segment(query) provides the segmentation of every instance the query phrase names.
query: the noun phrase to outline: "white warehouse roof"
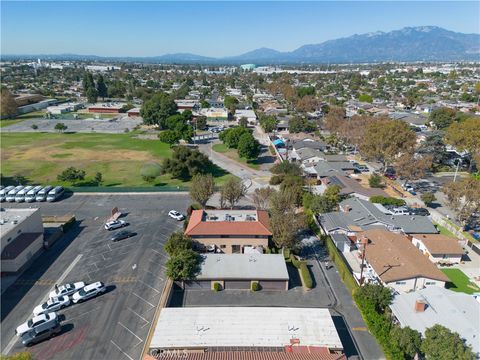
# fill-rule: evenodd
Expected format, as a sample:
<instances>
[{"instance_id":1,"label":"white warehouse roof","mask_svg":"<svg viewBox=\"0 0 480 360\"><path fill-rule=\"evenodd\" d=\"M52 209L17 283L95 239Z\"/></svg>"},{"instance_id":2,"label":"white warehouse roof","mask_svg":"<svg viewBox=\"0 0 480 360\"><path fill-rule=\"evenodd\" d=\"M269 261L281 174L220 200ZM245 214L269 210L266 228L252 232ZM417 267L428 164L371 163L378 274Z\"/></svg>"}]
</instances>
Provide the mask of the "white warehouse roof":
<instances>
[{"instance_id":1,"label":"white warehouse roof","mask_svg":"<svg viewBox=\"0 0 480 360\"><path fill-rule=\"evenodd\" d=\"M328 309L314 308L279 308L257 307L188 307L186 308L165 308L161 311L151 343L149 348L170 349L204 348L211 347L284 347L290 345L292 339L298 339L301 346L323 347L333 349L344 349Z\"/></svg>"}]
</instances>

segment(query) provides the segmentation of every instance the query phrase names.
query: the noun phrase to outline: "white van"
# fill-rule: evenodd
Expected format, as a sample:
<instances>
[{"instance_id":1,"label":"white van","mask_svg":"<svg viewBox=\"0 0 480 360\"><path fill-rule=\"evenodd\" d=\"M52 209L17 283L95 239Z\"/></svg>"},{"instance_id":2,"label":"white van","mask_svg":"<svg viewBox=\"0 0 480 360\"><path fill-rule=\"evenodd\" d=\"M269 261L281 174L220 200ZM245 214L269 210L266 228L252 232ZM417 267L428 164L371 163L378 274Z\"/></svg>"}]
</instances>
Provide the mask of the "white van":
<instances>
[{"instance_id":1,"label":"white van","mask_svg":"<svg viewBox=\"0 0 480 360\"><path fill-rule=\"evenodd\" d=\"M61 186L57 186L49 192L46 199L48 202L52 202L57 200L62 197L64 192L64 188Z\"/></svg>"},{"instance_id":2,"label":"white van","mask_svg":"<svg viewBox=\"0 0 480 360\"><path fill-rule=\"evenodd\" d=\"M47 185L36 194L35 200L38 202L42 202L46 200L48 194L53 188L53 186Z\"/></svg>"},{"instance_id":3,"label":"white van","mask_svg":"<svg viewBox=\"0 0 480 360\"><path fill-rule=\"evenodd\" d=\"M21 190L20 191L16 193L15 198L15 202L23 202L27 193L35 187L33 186L27 186Z\"/></svg>"},{"instance_id":4,"label":"white van","mask_svg":"<svg viewBox=\"0 0 480 360\"><path fill-rule=\"evenodd\" d=\"M25 197L25 202L31 202L35 201L36 195L43 187L41 186L35 186L34 188L27 192L26 196Z\"/></svg>"},{"instance_id":5,"label":"white van","mask_svg":"<svg viewBox=\"0 0 480 360\"><path fill-rule=\"evenodd\" d=\"M16 194L24 188L25 187L20 185L18 186L17 186L13 189L9 191L6 197L6 201L9 202L14 202Z\"/></svg>"},{"instance_id":6,"label":"white van","mask_svg":"<svg viewBox=\"0 0 480 360\"><path fill-rule=\"evenodd\" d=\"M0 201L2 202L6 200L6 197L8 193L9 192L15 188L14 186L8 186L0 190Z\"/></svg>"}]
</instances>

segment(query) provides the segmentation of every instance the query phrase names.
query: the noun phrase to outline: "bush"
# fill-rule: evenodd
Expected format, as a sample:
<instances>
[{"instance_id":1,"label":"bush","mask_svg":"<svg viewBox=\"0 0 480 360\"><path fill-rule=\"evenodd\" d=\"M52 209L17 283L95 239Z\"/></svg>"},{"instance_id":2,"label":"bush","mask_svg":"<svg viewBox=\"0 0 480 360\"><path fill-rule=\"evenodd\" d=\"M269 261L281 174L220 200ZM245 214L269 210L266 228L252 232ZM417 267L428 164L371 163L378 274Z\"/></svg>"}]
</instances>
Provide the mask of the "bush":
<instances>
[{"instance_id":1,"label":"bush","mask_svg":"<svg viewBox=\"0 0 480 360\"><path fill-rule=\"evenodd\" d=\"M434 194L432 193L425 193L421 195L421 199L425 204L428 207L430 207L435 200L436 202L436 198Z\"/></svg>"},{"instance_id":2,"label":"bush","mask_svg":"<svg viewBox=\"0 0 480 360\"><path fill-rule=\"evenodd\" d=\"M220 283L218 282L214 282L213 286L213 290L217 292L220 291L221 291L222 288Z\"/></svg>"},{"instance_id":3,"label":"bush","mask_svg":"<svg viewBox=\"0 0 480 360\"><path fill-rule=\"evenodd\" d=\"M369 184L371 188L382 188L386 185L384 185L383 180L381 176L377 174L372 174L369 179Z\"/></svg>"},{"instance_id":4,"label":"bush","mask_svg":"<svg viewBox=\"0 0 480 360\"><path fill-rule=\"evenodd\" d=\"M289 259L291 254L291 253L290 249L286 248L284 248L283 251L284 257L285 259Z\"/></svg>"},{"instance_id":5,"label":"bush","mask_svg":"<svg viewBox=\"0 0 480 360\"><path fill-rule=\"evenodd\" d=\"M255 292L259 290L260 290L260 285L257 281L253 281L251 284L251 291Z\"/></svg>"},{"instance_id":6,"label":"bush","mask_svg":"<svg viewBox=\"0 0 480 360\"><path fill-rule=\"evenodd\" d=\"M302 281L304 286L310 289L313 287L313 281L311 277L310 272L305 262L302 262L299 269L301 275Z\"/></svg>"},{"instance_id":7,"label":"bush","mask_svg":"<svg viewBox=\"0 0 480 360\"><path fill-rule=\"evenodd\" d=\"M269 183L271 185L277 185L283 182L284 176L280 175L275 175L271 177Z\"/></svg>"},{"instance_id":8,"label":"bush","mask_svg":"<svg viewBox=\"0 0 480 360\"><path fill-rule=\"evenodd\" d=\"M373 196L368 200L372 203L378 203L382 205L404 206L406 203L404 200L391 197L377 196Z\"/></svg>"},{"instance_id":9,"label":"bush","mask_svg":"<svg viewBox=\"0 0 480 360\"><path fill-rule=\"evenodd\" d=\"M61 172L56 178L60 181L68 181L73 183L77 180L84 180L86 174L84 170L78 169L74 167L70 167Z\"/></svg>"},{"instance_id":10,"label":"bush","mask_svg":"<svg viewBox=\"0 0 480 360\"><path fill-rule=\"evenodd\" d=\"M160 165L154 162L150 162L150 163L145 164L141 169L140 173L142 177L143 180L147 182L153 182L161 173L162 169Z\"/></svg>"}]
</instances>

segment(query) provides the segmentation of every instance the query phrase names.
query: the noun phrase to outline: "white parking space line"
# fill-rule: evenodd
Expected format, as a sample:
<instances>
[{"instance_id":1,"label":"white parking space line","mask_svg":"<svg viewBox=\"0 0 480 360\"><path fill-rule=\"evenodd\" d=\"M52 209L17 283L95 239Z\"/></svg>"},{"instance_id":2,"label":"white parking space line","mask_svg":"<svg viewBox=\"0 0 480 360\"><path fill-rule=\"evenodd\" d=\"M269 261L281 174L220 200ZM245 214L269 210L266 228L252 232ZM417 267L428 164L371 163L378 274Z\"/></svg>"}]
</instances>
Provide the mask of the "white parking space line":
<instances>
[{"instance_id":1,"label":"white parking space line","mask_svg":"<svg viewBox=\"0 0 480 360\"><path fill-rule=\"evenodd\" d=\"M60 284L64 281L67 276L75 266L80 260L82 258L83 254L79 254L65 270L59 278L57 279L56 284ZM2 353L4 354L8 354L12 349L18 339L18 337L14 335L4 349ZM46 301L50 293L55 287L56 286L52 286L47 292L43 299L42 299L40 303L42 303ZM30 319L30 315L27 315L29 316L22 321L18 323L21 323L25 322L29 317Z\"/></svg>"},{"instance_id":2,"label":"white parking space line","mask_svg":"<svg viewBox=\"0 0 480 360\"><path fill-rule=\"evenodd\" d=\"M133 310L134 309L128 308L128 310L130 310L132 312L144 321L145 321L145 324L140 328L142 328L150 323L149 321Z\"/></svg>"},{"instance_id":3,"label":"white parking space line","mask_svg":"<svg viewBox=\"0 0 480 360\"><path fill-rule=\"evenodd\" d=\"M160 293L160 291L153 287L147 284L141 280L137 280L142 283L146 286L158 293Z\"/></svg>"},{"instance_id":4,"label":"white parking space line","mask_svg":"<svg viewBox=\"0 0 480 360\"><path fill-rule=\"evenodd\" d=\"M154 305L140 296L134 292L132 292L133 295L139 298L143 301L148 304L152 307L154 308L156 306Z\"/></svg>"},{"instance_id":5,"label":"white parking space line","mask_svg":"<svg viewBox=\"0 0 480 360\"><path fill-rule=\"evenodd\" d=\"M122 261L118 261L118 262L113 263L102 268L102 269L106 269L112 266L117 265L121 263L122 263Z\"/></svg>"},{"instance_id":6,"label":"white parking space line","mask_svg":"<svg viewBox=\"0 0 480 360\"><path fill-rule=\"evenodd\" d=\"M134 336L141 342L143 342L143 340L139 337L131 330L123 324L120 322L117 323L121 326Z\"/></svg>"},{"instance_id":7,"label":"white parking space line","mask_svg":"<svg viewBox=\"0 0 480 360\"><path fill-rule=\"evenodd\" d=\"M99 309L101 308L99 307L97 307L93 309L76 316L71 318L66 319L69 321L70 321L74 319L77 319L83 316Z\"/></svg>"},{"instance_id":8,"label":"white parking space line","mask_svg":"<svg viewBox=\"0 0 480 360\"><path fill-rule=\"evenodd\" d=\"M142 270L150 274L156 278L162 281L164 281L164 279L160 277L148 270L144 269Z\"/></svg>"},{"instance_id":9,"label":"white parking space line","mask_svg":"<svg viewBox=\"0 0 480 360\"><path fill-rule=\"evenodd\" d=\"M135 360L133 358L126 353L112 340L110 340L113 345L121 352L127 357L131 360Z\"/></svg>"}]
</instances>

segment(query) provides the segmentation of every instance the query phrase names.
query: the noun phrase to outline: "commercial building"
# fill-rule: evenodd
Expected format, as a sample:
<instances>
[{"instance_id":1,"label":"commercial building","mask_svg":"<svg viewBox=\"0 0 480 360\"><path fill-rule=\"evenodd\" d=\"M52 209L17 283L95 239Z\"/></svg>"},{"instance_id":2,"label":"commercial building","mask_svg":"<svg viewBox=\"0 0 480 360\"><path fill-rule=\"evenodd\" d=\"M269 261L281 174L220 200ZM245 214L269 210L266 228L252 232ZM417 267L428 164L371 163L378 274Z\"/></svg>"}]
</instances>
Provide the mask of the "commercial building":
<instances>
[{"instance_id":1,"label":"commercial building","mask_svg":"<svg viewBox=\"0 0 480 360\"><path fill-rule=\"evenodd\" d=\"M43 248L44 231L41 217L39 209L22 209L18 208L12 209L0 208L0 215L1 253L1 271L7 273L13 273L17 272L26 266Z\"/></svg>"},{"instance_id":2,"label":"commercial building","mask_svg":"<svg viewBox=\"0 0 480 360\"><path fill-rule=\"evenodd\" d=\"M189 307L185 308L162 308L150 345L150 354L157 354L163 351L191 351L202 352L241 351L291 353L315 353L334 354L339 356L343 355L343 346L329 310L322 308L280 308L258 307Z\"/></svg>"},{"instance_id":3,"label":"commercial building","mask_svg":"<svg viewBox=\"0 0 480 360\"><path fill-rule=\"evenodd\" d=\"M177 109L181 112L184 110L190 110L192 111L198 109L200 106L200 104L198 100L191 100L185 99L181 99L179 100L175 100L176 106L177 104Z\"/></svg>"},{"instance_id":4,"label":"commercial building","mask_svg":"<svg viewBox=\"0 0 480 360\"><path fill-rule=\"evenodd\" d=\"M243 109L239 109L235 111L235 118L237 122L239 122L241 118L246 118L249 124L255 125L257 122L257 117L254 110Z\"/></svg>"},{"instance_id":5,"label":"commercial building","mask_svg":"<svg viewBox=\"0 0 480 360\"><path fill-rule=\"evenodd\" d=\"M258 254L210 254L202 255L202 262L200 266L200 271L195 280L183 282L184 287L188 289L212 289L215 282L219 282L223 289L233 289L250 290L252 282L258 282L262 290L288 290L289 282L289 277L284 257L282 254Z\"/></svg>"},{"instance_id":6,"label":"commercial building","mask_svg":"<svg viewBox=\"0 0 480 360\"><path fill-rule=\"evenodd\" d=\"M442 325L450 330L458 333L472 349L476 356L480 358L480 303L473 296L437 287L429 287L414 292L398 294L394 297L390 307L394 317L401 327L407 326L424 334L426 329L438 324Z\"/></svg>"},{"instance_id":7,"label":"commercial building","mask_svg":"<svg viewBox=\"0 0 480 360\"><path fill-rule=\"evenodd\" d=\"M122 109L125 104L121 103L99 103L88 107L88 112L93 113L120 113Z\"/></svg>"},{"instance_id":8,"label":"commercial building","mask_svg":"<svg viewBox=\"0 0 480 360\"><path fill-rule=\"evenodd\" d=\"M191 215L185 234L191 237L199 250L210 249L218 253L242 253L254 251L263 252L264 248L268 247L269 238L272 234L269 225L269 217L267 212L262 210L194 210Z\"/></svg>"},{"instance_id":9,"label":"commercial building","mask_svg":"<svg viewBox=\"0 0 480 360\"><path fill-rule=\"evenodd\" d=\"M137 108L133 108L127 111L127 116L130 117L136 117L140 116L140 108L136 107Z\"/></svg>"},{"instance_id":10,"label":"commercial building","mask_svg":"<svg viewBox=\"0 0 480 360\"><path fill-rule=\"evenodd\" d=\"M412 240L412 244L415 246L434 263L439 264L453 264L460 263L462 257L464 253L464 251L456 239L451 238L440 234L411 234Z\"/></svg>"},{"instance_id":11,"label":"commercial building","mask_svg":"<svg viewBox=\"0 0 480 360\"><path fill-rule=\"evenodd\" d=\"M432 286L440 287L444 287L449 280L437 267L418 251L406 236L381 229L372 229L362 233L362 237L366 238L368 241L366 245L365 256L367 265L364 271L364 275L367 281L378 281L400 293L413 291Z\"/></svg>"},{"instance_id":12,"label":"commercial building","mask_svg":"<svg viewBox=\"0 0 480 360\"><path fill-rule=\"evenodd\" d=\"M202 109L200 113L202 115L207 117L207 121L227 121L228 119L228 110L223 108L210 108L206 109Z\"/></svg>"}]
</instances>

